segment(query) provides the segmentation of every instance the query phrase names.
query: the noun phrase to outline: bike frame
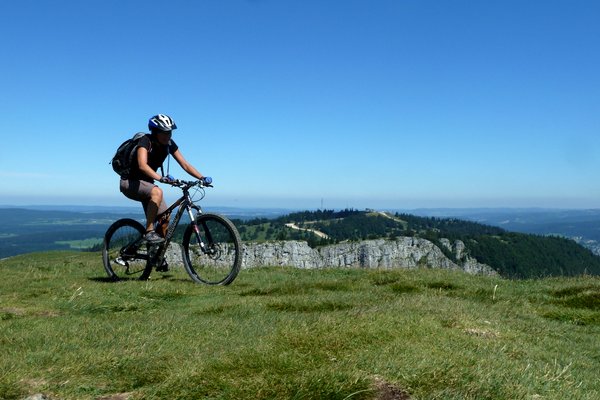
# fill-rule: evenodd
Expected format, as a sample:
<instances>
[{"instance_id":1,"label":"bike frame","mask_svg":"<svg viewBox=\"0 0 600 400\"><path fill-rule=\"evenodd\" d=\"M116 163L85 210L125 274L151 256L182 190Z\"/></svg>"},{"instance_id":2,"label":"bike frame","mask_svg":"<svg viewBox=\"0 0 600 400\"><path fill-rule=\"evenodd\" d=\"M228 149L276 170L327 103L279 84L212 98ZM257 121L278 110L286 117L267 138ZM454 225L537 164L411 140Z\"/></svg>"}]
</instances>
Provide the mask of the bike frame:
<instances>
[{"instance_id":1,"label":"bike frame","mask_svg":"<svg viewBox=\"0 0 600 400\"><path fill-rule=\"evenodd\" d=\"M155 224L162 218L169 217L175 208L179 207L175 216L169 224L165 237L165 242L160 244L158 252L151 258L158 262L162 262L175 230L179 223L184 212L187 211L189 217L201 249L206 254L205 244L200 235L200 232L196 224L196 219L198 215L202 214L202 210L200 206L196 205L191 198L189 193L189 189L197 184L196 182L191 182L179 181L172 185L177 186L181 188L184 194L177 200L165 211L157 215ZM195 216L193 210L197 210Z\"/></svg>"},{"instance_id":2,"label":"bike frame","mask_svg":"<svg viewBox=\"0 0 600 400\"><path fill-rule=\"evenodd\" d=\"M184 268L194 282L212 285L228 285L233 281L241 269L242 259L242 244L235 225L227 218L218 214L204 213L198 202L204 198L204 188L213 186L203 180L195 181L178 181L164 182L182 190L183 195L157 216L154 222L155 230L160 225L165 238L161 243L152 243L145 239L143 225L134 219L124 218L114 222L108 229L104 237L102 257L105 269L111 279L117 280L127 275L141 274L140 279L146 280L155 266L158 271L165 272L169 270L165 262L166 252L185 213L190 217L190 225L185 224L182 242L182 259ZM189 189L200 190L197 194ZM117 271L113 266L120 266Z\"/></svg>"}]
</instances>

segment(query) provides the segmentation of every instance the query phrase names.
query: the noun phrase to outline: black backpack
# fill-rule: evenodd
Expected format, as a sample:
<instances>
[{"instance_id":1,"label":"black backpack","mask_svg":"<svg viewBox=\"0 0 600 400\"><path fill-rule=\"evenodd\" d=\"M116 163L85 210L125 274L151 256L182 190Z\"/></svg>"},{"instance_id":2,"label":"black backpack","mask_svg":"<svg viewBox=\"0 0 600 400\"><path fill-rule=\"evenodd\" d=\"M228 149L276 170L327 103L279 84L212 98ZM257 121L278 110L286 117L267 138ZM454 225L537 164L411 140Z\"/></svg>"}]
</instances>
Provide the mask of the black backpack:
<instances>
[{"instance_id":1,"label":"black backpack","mask_svg":"<svg viewBox=\"0 0 600 400\"><path fill-rule=\"evenodd\" d=\"M140 139L146 135L144 132L137 132L132 138L127 140L120 145L110 163L114 171L120 176L125 179L127 178L130 172L133 161L133 157L136 155L136 151L139 146Z\"/></svg>"}]
</instances>

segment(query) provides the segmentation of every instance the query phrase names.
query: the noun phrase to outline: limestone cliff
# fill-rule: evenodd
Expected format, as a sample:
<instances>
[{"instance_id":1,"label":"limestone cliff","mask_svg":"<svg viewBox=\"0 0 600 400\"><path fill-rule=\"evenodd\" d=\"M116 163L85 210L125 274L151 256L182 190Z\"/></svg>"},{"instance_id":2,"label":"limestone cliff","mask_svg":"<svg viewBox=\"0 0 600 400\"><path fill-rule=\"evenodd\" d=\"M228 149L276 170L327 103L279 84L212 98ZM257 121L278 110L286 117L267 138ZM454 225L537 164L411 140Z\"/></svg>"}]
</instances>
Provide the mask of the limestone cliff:
<instances>
[{"instance_id":1,"label":"limestone cliff","mask_svg":"<svg viewBox=\"0 0 600 400\"><path fill-rule=\"evenodd\" d=\"M394 240L388 240L380 239L336 244L314 249L309 247L306 242L292 241L280 241L261 243L243 243L243 261L242 268L250 268L260 266L288 266L307 269L314 268L382 268L386 269L399 268L416 268L421 267L463 270L472 274L496 275L495 271L489 266L481 263L465 254L464 242L458 241L452 244L449 240L442 240L442 244L452 251L458 263L454 262L444 255L440 248L428 240L411 237L401 237ZM181 264L180 247L176 244L172 244L167 256L169 263L174 264Z\"/></svg>"}]
</instances>

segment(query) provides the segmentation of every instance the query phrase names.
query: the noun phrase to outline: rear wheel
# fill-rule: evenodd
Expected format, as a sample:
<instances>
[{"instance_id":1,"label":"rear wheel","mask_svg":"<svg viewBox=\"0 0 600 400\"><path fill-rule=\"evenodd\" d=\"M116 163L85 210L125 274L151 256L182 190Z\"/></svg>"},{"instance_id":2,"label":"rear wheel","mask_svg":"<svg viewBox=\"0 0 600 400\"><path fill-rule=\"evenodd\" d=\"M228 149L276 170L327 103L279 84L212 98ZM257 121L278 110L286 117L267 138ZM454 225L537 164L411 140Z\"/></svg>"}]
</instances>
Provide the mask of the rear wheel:
<instances>
[{"instance_id":1,"label":"rear wheel","mask_svg":"<svg viewBox=\"0 0 600 400\"><path fill-rule=\"evenodd\" d=\"M241 250L241 239L233 223L226 218L217 214L202 214L197 217L196 222L189 225L184 233L182 253L185 269L195 282L213 285L228 285L235 279L239 272L242 263Z\"/></svg>"},{"instance_id":2,"label":"rear wheel","mask_svg":"<svg viewBox=\"0 0 600 400\"><path fill-rule=\"evenodd\" d=\"M121 219L112 224L108 229L104 238L102 255L104 267L109 277L114 280L125 279L139 279L144 280L148 278L153 267L148 262L148 255L146 243L144 242L143 237L145 230L142 224L132 219Z\"/></svg>"}]
</instances>

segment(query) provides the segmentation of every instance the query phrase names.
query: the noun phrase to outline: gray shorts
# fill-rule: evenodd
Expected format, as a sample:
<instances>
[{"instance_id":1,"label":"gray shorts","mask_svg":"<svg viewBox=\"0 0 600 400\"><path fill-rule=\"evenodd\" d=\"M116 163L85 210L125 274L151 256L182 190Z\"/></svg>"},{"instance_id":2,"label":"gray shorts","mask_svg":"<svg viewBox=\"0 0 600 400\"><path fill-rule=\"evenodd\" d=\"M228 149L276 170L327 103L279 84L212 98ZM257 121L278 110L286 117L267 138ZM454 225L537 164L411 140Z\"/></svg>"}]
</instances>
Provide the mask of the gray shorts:
<instances>
[{"instance_id":1,"label":"gray shorts","mask_svg":"<svg viewBox=\"0 0 600 400\"><path fill-rule=\"evenodd\" d=\"M138 180L132 180L120 179L120 191L127 197L133 200L142 202L145 214L146 213L148 204L151 198L151 190L156 186L152 183L146 181ZM163 198L158 210L158 214L159 214L167 210L167 206Z\"/></svg>"}]
</instances>

